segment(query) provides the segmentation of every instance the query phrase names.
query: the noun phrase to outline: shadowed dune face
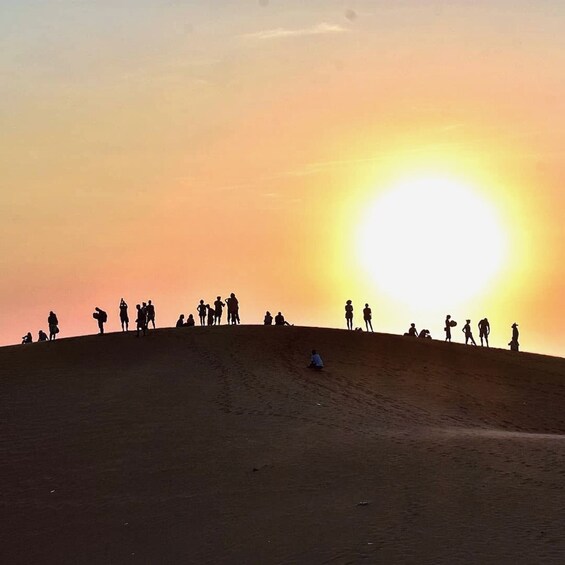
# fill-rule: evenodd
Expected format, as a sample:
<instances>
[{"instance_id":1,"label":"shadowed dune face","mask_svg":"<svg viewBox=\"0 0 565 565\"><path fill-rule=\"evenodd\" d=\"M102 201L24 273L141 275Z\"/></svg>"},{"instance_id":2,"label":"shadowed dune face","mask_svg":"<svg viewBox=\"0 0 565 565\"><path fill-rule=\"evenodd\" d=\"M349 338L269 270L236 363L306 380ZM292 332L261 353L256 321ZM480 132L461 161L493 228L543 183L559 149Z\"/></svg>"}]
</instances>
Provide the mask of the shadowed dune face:
<instances>
[{"instance_id":1,"label":"shadowed dune face","mask_svg":"<svg viewBox=\"0 0 565 565\"><path fill-rule=\"evenodd\" d=\"M565 363L563 359L390 336L311 328L246 326L159 330L140 340L120 333L0 349L1 398L4 409L2 476L8 518L1 558L4 563L122 563L126 562L219 563L393 563L562 562L565 546L561 531L565 451ZM321 352L326 368L320 374L306 369L312 347Z\"/></svg>"}]
</instances>

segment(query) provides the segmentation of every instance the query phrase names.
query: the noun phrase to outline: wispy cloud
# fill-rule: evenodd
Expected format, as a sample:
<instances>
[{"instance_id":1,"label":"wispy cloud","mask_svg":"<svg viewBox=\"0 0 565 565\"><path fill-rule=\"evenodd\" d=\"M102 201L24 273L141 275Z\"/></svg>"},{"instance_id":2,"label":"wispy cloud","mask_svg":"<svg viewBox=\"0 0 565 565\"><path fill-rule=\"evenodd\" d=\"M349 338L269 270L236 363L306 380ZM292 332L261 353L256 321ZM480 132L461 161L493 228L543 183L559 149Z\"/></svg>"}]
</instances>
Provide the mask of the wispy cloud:
<instances>
[{"instance_id":1,"label":"wispy cloud","mask_svg":"<svg viewBox=\"0 0 565 565\"><path fill-rule=\"evenodd\" d=\"M337 24L331 24L323 22L307 28L292 29L284 28L278 28L243 34L242 37L253 39L266 40L302 36L306 36L341 33L348 31L348 29Z\"/></svg>"}]
</instances>

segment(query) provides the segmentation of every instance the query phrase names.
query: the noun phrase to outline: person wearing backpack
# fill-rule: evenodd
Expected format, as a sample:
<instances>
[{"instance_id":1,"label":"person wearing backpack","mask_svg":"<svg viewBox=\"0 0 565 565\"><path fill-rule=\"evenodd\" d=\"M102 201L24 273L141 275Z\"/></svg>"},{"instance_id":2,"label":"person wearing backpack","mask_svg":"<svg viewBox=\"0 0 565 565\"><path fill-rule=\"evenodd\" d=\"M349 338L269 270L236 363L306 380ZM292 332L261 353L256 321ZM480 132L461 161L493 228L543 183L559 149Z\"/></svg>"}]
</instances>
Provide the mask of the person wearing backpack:
<instances>
[{"instance_id":1,"label":"person wearing backpack","mask_svg":"<svg viewBox=\"0 0 565 565\"><path fill-rule=\"evenodd\" d=\"M56 338L56 334L59 333L58 323L59 324L56 314L52 311L51 310L47 320L49 328L49 340L53 340Z\"/></svg>"},{"instance_id":2,"label":"person wearing backpack","mask_svg":"<svg viewBox=\"0 0 565 565\"><path fill-rule=\"evenodd\" d=\"M93 318L97 320L98 324L99 330L100 335L104 334L104 325L107 321L107 313L98 307L95 307L95 311L93 314Z\"/></svg>"}]
</instances>

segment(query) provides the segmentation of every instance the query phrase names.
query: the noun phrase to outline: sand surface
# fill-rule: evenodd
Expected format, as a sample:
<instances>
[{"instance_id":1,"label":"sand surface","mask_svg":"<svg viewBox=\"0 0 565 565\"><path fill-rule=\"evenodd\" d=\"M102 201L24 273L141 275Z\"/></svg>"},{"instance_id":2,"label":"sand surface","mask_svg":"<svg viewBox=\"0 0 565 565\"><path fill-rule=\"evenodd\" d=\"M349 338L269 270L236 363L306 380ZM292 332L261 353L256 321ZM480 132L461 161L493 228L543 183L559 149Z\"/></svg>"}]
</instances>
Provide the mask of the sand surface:
<instances>
[{"instance_id":1,"label":"sand surface","mask_svg":"<svg viewBox=\"0 0 565 565\"><path fill-rule=\"evenodd\" d=\"M565 359L382 335L313 328L245 327L161 329L145 338L114 334L0 349L1 440L2 536L0 562L8 564L238 563L529 564L565 562ZM311 347L318 348L327 365L323 373L305 369Z\"/></svg>"}]
</instances>

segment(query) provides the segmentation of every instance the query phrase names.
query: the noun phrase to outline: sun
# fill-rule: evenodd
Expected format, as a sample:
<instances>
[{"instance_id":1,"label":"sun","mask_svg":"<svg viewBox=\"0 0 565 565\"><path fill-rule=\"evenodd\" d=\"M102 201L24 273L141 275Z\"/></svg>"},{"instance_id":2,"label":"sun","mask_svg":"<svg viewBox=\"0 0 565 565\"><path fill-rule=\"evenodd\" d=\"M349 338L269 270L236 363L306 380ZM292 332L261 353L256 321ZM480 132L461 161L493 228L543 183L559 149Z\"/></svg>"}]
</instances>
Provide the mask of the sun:
<instances>
[{"instance_id":1,"label":"sun","mask_svg":"<svg viewBox=\"0 0 565 565\"><path fill-rule=\"evenodd\" d=\"M506 261L507 247L505 232L496 210L479 192L461 182L449 178L429 177L401 181L382 194L368 206L358 236L359 261L381 290L392 298L408 305L423 308L452 307L486 290Z\"/></svg>"}]
</instances>

